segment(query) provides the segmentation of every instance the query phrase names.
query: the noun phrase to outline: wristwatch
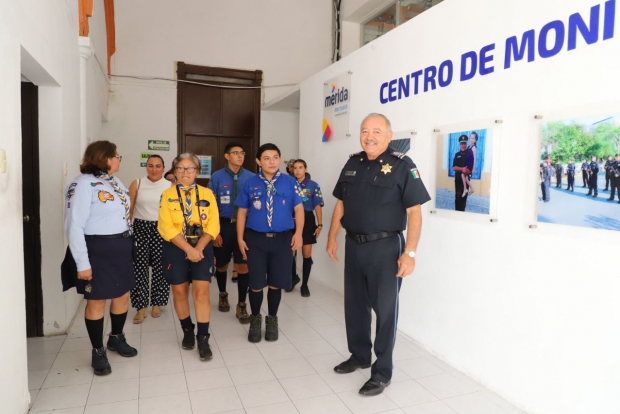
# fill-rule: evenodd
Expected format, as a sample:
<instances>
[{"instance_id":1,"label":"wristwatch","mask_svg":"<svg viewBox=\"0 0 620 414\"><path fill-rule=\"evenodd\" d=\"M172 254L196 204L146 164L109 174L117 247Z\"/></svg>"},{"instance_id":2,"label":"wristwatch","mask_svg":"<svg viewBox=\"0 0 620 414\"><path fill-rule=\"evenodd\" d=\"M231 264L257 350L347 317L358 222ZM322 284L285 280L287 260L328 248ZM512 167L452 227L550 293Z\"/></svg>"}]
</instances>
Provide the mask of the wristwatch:
<instances>
[{"instance_id":1,"label":"wristwatch","mask_svg":"<svg viewBox=\"0 0 620 414\"><path fill-rule=\"evenodd\" d=\"M408 255L411 258L415 258L416 252L411 250L409 251L404 251L404 254Z\"/></svg>"}]
</instances>

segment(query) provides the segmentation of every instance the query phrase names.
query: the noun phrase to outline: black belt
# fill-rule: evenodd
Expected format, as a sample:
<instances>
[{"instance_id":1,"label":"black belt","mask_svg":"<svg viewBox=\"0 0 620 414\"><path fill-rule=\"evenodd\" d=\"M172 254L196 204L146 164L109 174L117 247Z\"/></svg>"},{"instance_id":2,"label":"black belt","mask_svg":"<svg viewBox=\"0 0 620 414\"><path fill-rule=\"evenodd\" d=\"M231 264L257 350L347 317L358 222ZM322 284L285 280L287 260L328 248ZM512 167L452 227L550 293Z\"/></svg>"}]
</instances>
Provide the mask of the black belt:
<instances>
[{"instance_id":1,"label":"black belt","mask_svg":"<svg viewBox=\"0 0 620 414\"><path fill-rule=\"evenodd\" d=\"M347 232L347 235L359 243L365 243L387 238L396 235L400 233L400 231L390 231L388 232L380 232L366 235L362 234L358 234Z\"/></svg>"},{"instance_id":2,"label":"black belt","mask_svg":"<svg viewBox=\"0 0 620 414\"><path fill-rule=\"evenodd\" d=\"M131 237L129 231L125 231L125 232L117 234L103 235L85 235L86 240L87 239L93 239L97 238L102 239L108 239L123 238L127 238Z\"/></svg>"},{"instance_id":3,"label":"black belt","mask_svg":"<svg viewBox=\"0 0 620 414\"><path fill-rule=\"evenodd\" d=\"M291 232L292 232L292 230L288 230L281 232L270 232L266 233L262 232L258 232L251 229L248 229L255 233L261 235L266 236L264 237L272 238L287 234Z\"/></svg>"},{"instance_id":4,"label":"black belt","mask_svg":"<svg viewBox=\"0 0 620 414\"><path fill-rule=\"evenodd\" d=\"M228 223L236 223L237 219L236 218L232 218L220 217L220 221L222 221Z\"/></svg>"}]
</instances>

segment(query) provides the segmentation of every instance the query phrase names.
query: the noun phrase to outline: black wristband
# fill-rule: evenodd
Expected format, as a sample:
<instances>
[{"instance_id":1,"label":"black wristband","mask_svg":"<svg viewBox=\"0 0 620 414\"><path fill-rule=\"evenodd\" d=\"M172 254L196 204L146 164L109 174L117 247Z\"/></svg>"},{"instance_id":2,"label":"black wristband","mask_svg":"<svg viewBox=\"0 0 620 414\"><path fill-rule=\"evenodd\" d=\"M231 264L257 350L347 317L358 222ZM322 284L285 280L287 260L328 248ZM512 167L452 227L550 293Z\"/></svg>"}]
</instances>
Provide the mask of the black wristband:
<instances>
[{"instance_id":1,"label":"black wristband","mask_svg":"<svg viewBox=\"0 0 620 414\"><path fill-rule=\"evenodd\" d=\"M323 224L318 224L317 227L323 227Z\"/></svg>"}]
</instances>

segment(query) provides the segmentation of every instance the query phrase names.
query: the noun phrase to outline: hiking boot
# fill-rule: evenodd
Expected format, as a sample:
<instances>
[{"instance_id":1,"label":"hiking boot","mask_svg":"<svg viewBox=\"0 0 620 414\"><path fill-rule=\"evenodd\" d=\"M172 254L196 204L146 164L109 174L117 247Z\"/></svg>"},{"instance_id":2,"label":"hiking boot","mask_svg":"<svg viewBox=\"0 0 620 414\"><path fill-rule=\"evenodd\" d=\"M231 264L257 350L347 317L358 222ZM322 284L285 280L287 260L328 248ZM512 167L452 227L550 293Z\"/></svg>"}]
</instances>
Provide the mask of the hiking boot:
<instances>
[{"instance_id":1,"label":"hiking boot","mask_svg":"<svg viewBox=\"0 0 620 414\"><path fill-rule=\"evenodd\" d=\"M111 367L108 360L105 346L98 349L92 349L92 361L91 365L94 369L94 374L99 376L103 376L111 373Z\"/></svg>"},{"instance_id":2,"label":"hiking boot","mask_svg":"<svg viewBox=\"0 0 620 414\"><path fill-rule=\"evenodd\" d=\"M301 296L304 297L308 297L310 296L310 292L308 286L301 286L300 290L301 292Z\"/></svg>"},{"instance_id":3,"label":"hiking boot","mask_svg":"<svg viewBox=\"0 0 620 414\"><path fill-rule=\"evenodd\" d=\"M290 289L286 289L285 292L292 292L297 284L298 284L301 280L298 275L294 275L296 276L292 279L292 284Z\"/></svg>"},{"instance_id":4,"label":"hiking boot","mask_svg":"<svg viewBox=\"0 0 620 414\"><path fill-rule=\"evenodd\" d=\"M268 315L267 317L266 315L266 327L265 340L268 341L274 341L278 340L278 321L277 316L273 316L273 317Z\"/></svg>"},{"instance_id":5,"label":"hiking boot","mask_svg":"<svg viewBox=\"0 0 620 414\"><path fill-rule=\"evenodd\" d=\"M259 314L255 316L250 314L250 327L248 335L248 341L253 343L257 343L261 341L262 316L263 315Z\"/></svg>"},{"instance_id":6,"label":"hiking boot","mask_svg":"<svg viewBox=\"0 0 620 414\"><path fill-rule=\"evenodd\" d=\"M238 303L236 310L236 316L241 324L246 324L250 322L250 318L247 312L245 303Z\"/></svg>"},{"instance_id":7,"label":"hiking boot","mask_svg":"<svg viewBox=\"0 0 620 414\"><path fill-rule=\"evenodd\" d=\"M228 293L226 292L221 292L219 295L219 303L218 307L219 311L223 312L227 312L230 311L230 306L228 300Z\"/></svg>"},{"instance_id":8,"label":"hiking boot","mask_svg":"<svg viewBox=\"0 0 620 414\"><path fill-rule=\"evenodd\" d=\"M183 328L184 336L182 342L182 348L187 350L191 350L195 347L194 324L193 325L192 323L191 328Z\"/></svg>"},{"instance_id":9,"label":"hiking boot","mask_svg":"<svg viewBox=\"0 0 620 414\"><path fill-rule=\"evenodd\" d=\"M201 335L197 336L198 346L198 350L200 358L201 361L212 359L213 355L209 345L208 341L210 337L210 333L206 335Z\"/></svg>"},{"instance_id":10,"label":"hiking boot","mask_svg":"<svg viewBox=\"0 0 620 414\"><path fill-rule=\"evenodd\" d=\"M137 355L138 351L127 343L124 333L116 335L109 335L109 339L107 343L107 349L111 351L115 351L119 353L122 357L133 357Z\"/></svg>"}]
</instances>

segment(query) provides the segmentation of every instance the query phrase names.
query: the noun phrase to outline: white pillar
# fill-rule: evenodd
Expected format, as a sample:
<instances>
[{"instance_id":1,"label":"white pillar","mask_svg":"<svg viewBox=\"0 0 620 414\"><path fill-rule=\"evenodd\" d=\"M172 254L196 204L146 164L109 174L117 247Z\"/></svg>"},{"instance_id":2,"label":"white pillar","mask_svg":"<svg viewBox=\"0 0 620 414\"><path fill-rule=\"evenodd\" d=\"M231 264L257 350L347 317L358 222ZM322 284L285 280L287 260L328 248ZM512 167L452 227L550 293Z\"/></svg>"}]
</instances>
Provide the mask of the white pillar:
<instances>
[{"instance_id":1,"label":"white pillar","mask_svg":"<svg viewBox=\"0 0 620 414\"><path fill-rule=\"evenodd\" d=\"M87 112L88 104L87 100L88 96L87 91L87 63L89 58L94 55L94 47L90 38L88 37L79 36L80 66L80 131L81 153L82 155L88 145Z\"/></svg>"}]
</instances>

